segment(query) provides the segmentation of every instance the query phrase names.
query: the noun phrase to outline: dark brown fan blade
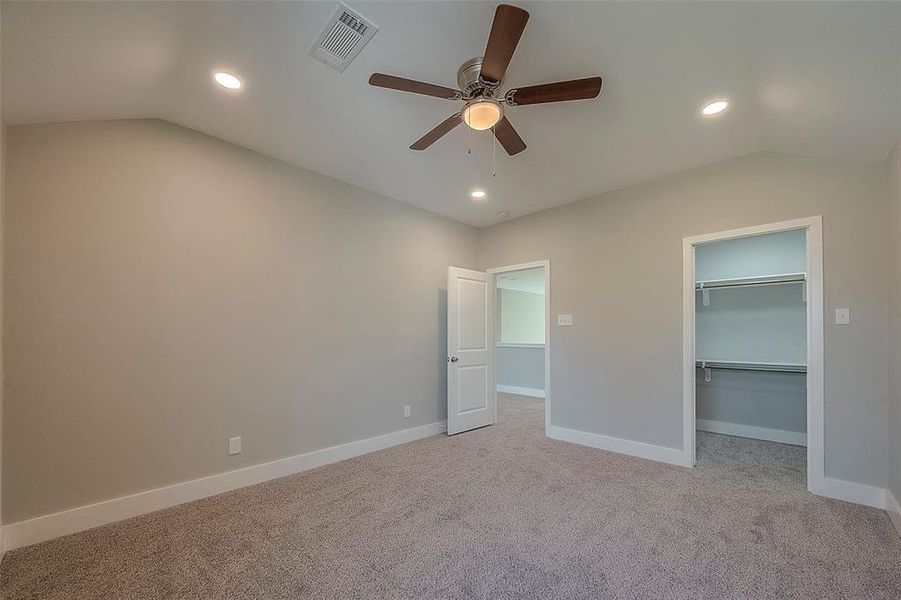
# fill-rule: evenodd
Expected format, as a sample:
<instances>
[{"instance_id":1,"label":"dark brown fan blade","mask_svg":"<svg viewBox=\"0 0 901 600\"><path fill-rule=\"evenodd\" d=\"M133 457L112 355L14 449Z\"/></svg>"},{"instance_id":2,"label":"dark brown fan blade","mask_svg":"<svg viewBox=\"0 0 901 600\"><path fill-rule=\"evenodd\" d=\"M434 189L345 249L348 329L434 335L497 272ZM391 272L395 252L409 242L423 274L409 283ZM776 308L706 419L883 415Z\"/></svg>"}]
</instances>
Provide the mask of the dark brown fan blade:
<instances>
[{"instance_id":1,"label":"dark brown fan blade","mask_svg":"<svg viewBox=\"0 0 901 600\"><path fill-rule=\"evenodd\" d=\"M453 129L462 122L461 115L462 114L458 113L448 118L411 145L409 149L416 150L424 150L430 146Z\"/></svg>"},{"instance_id":2,"label":"dark brown fan blade","mask_svg":"<svg viewBox=\"0 0 901 600\"><path fill-rule=\"evenodd\" d=\"M529 18L529 13L521 8L509 5L502 4L497 7L495 16L488 40L481 69L480 77L486 81L498 84L503 78Z\"/></svg>"},{"instance_id":3,"label":"dark brown fan blade","mask_svg":"<svg viewBox=\"0 0 901 600\"><path fill-rule=\"evenodd\" d=\"M497 124L494 129L495 135L508 154L508 155L513 156L526 149L526 145L505 115Z\"/></svg>"},{"instance_id":4,"label":"dark brown fan blade","mask_svg":"<svg viewBox=\"0 0 901 600\"><path fill-rule=\"evenodd\" d=\"M432 84L379 73L374 73L369 80L369 85L380 87L436 97L447 99L452 99L459 98L461 95L459 91L449 88Z\"/></svg>"},{"instance_id":5,"label":"dark brown fan blade","mask_svg":"<svg viewBox=\"0 0 901 600\"><path fill-rule=\"evenodd\" d=\"M507 93L508 103L515 106L595 98L599 95L603 79L596 77L581 79L538 85L514 89Z\"/></svg>"}]
</instances>

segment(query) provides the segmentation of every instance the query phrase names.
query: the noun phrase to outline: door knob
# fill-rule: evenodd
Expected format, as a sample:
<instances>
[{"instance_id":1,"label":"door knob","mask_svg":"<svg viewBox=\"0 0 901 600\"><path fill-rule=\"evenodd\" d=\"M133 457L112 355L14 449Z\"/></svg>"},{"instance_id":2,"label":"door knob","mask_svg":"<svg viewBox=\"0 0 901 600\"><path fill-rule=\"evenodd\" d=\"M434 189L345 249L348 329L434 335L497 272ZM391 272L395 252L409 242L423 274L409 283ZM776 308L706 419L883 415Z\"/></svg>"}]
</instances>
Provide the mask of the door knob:
<instances>
[{"instance_id":1,"label":"door knob","mask_svg":"<svg viewBox=\"0 0 901 600\"><path fill-rule=\"evenodd\" d=\"M450 362L454 363L458 362L459 358L455 356L451 356L449 360Z\"/></svg>"}]
</instances>

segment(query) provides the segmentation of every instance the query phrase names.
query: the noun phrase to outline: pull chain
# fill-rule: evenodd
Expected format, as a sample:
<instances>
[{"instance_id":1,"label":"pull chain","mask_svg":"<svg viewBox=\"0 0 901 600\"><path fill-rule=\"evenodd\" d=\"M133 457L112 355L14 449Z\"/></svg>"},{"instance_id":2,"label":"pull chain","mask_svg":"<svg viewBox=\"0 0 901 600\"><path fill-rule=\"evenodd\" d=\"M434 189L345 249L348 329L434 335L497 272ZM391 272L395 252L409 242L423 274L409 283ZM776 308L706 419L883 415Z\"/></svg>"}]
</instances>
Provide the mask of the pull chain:
<instances>
[{"instance_id":1,"label":"pull chain","mask_svg":"<svg viewBox=\"0 0 901 600\"><path fill-rule=\"evenodd\" d=\"M492 135L493 163L492 167L493 171L492 177L496 178L496 139L497 141L496 134L496 125L492 127Z\"/></svg>"},{"instance_id":2,"label":"pull chain","mask_svg":"<svg viewBox=\"0 0 901 600\"><path fill-rule=\"evenodd\" d=\"M466 127L467 131L466 137L467 147L467 154L471 154L471 141L472 129L468 126ZM464 122L465 124L465 119Z\"/></svg>"}]
</instances>

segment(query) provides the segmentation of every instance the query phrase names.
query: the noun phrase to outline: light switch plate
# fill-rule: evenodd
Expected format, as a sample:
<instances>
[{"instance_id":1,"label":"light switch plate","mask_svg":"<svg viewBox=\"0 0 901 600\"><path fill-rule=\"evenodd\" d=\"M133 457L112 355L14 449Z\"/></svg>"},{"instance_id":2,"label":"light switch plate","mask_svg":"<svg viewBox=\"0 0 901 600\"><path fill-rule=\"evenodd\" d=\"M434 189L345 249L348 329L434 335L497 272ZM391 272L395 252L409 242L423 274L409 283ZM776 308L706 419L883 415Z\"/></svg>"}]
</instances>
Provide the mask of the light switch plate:
<instances>
[{"instance_id":1,"label":"light switch plate","mask_svg":"<svg viewBox=\"0 0 901 600\"><path fill-rule=\"evenodd\" d=\"M850 308L835 308L835 325L845 325L850 324Z\"/></svg>"},{"instance_id":2,"label":"light switch plate","mask_svg":"<svg viewBox=\"0 0 901 600\"><path fill-rule=\"evenodd\" d=\"M570 314L558 314L557 321L558 326L573 326L573 316Z\"/></svg>"}]
</instances>

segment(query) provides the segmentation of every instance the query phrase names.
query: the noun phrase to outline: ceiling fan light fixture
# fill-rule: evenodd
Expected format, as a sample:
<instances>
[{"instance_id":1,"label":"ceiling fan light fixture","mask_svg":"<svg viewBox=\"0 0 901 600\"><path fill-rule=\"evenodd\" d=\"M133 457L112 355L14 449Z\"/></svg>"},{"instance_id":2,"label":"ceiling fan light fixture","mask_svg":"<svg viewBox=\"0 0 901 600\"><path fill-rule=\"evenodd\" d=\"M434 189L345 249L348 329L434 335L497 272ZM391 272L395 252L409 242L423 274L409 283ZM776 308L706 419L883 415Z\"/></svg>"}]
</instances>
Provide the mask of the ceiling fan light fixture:
<instances>
[{"instance_id":1,"label":"ceiling fan light fixture","mask_svg":"<svg viewBox=\"0 0 901 600\"><path fill-rule=\"evenodd\" d=\"M466 125L475 130L480 131L486 130L491 128L499 122L503 114L503 111L500 103L490 98L481 98L471 102L464 107L463 112L463 120Z\"/></svg>"},{"instance_id":2,"label":"ceiling fan light fixture","mask_svg":"<svg viewBox=\"0 0 901 600\"><path fill-rule=\"evenodd\" d=\"M472 130L482 131L493 129L493 142L499 143L508 156L515 156L528 147L504 113L510 107L594 99L600 94L602 78L598 76L528 86L521 88L502 90L505 74L529 19L529 11L507 4L501 4L496 7L484 54L464 62L457 72L457 89L380 73L372 73L368 83L373 86L450 100L466 102L463 107L438 124L410 146L410 150L423 151L463 123Z\"/></svg>"}]
</instances>

